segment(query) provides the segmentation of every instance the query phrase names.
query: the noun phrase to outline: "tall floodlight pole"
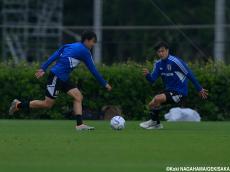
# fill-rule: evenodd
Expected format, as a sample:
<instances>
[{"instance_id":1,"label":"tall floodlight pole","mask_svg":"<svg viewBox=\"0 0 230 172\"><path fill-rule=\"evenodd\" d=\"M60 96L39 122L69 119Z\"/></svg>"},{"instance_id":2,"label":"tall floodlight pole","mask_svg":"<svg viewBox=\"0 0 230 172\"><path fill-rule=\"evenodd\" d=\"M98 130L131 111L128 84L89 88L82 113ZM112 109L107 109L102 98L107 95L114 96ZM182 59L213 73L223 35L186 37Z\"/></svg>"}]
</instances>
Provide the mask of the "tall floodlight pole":
<instances>
[{"instance_id":1,"label":"tall floodlight pole","mask_svg":"<svg viewBox=\"0 0 230 172\"><path fill-rule=\"evenodd\" d=\"M214 51L214 58L216 62L219 61L220 61L224 62L225 44L225 26L224 28L225 20L225 0L215 0L215 34Z\"/></svg>"},{"instance_id":2,"label":"tall floodlight pole","mask_svg":"<svg viewBox=\"0 0 230 172\"><path fill-rule=\"evenodd\" d=\"M102 28L101 30L102 22L102 16L103 4L103 0L94 0L94 30L97 35L97 39L98 39L97 43L94 48L94 53L95 63L101 63L102 51Z\"/></svg>"}]
</instances>

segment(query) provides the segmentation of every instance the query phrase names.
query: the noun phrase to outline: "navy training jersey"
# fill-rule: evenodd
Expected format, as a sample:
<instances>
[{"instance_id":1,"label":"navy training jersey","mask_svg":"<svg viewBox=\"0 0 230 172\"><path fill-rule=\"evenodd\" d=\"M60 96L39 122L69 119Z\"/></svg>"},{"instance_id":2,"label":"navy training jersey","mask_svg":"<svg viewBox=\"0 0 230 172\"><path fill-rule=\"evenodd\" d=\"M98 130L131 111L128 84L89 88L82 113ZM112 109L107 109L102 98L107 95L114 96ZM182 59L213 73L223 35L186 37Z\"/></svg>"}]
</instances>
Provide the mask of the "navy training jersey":
<instances>
[{"instance_id":1,"label":"navy training jersey","mask_svg":"<svg viewBox=\"0 0 230 172\"><path fill-rule=\"evenodd\" d=\"M192 72L185 63L184 61L183 61L179 58L175 56L169 55L166 59L162 60L162 59L157 61L154 66L152 73L147 74L146 78L149 82L153 83L160 75L162 79L165 87L166 92L167 91L174 91L186 96L188 95L188 79L192 82L198 92L201 91L202 87L196 79Z\"/></svg>"},{"instance_id":2,"label":"navy training jersey","mask_svg":"<svg viewBox=\"0 0 230 172\"><path fill-rule=\"evenodd\" d=\"M45 71L52 62L56 61L56 63L51 69L52 73L54 73L59 79L63 81L67 81L69 78L70 73L74 70L82 60L89 70L93 75L100 83L103 87L105 87L107 83L100 74L97 70L94 64L92 56L90 51L83 43L79 42L76 43L68 44L66 44L53 53L46 62L42 64L41 68Z\"/></svg>"}]
</instances>

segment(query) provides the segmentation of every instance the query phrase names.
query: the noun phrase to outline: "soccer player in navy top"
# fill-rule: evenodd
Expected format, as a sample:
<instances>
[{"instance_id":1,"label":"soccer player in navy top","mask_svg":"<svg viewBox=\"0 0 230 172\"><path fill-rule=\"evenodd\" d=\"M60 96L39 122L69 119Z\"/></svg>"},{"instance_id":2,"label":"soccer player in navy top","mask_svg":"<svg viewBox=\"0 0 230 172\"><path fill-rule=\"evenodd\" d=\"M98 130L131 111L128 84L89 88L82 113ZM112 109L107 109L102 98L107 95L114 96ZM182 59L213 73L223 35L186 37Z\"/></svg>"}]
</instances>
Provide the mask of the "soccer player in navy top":
<instances>
[{"instance_id":1,"label":"soccer player in navy top","mask_svg":"<svg viewBox=\"0 0 230 172\"><path fill-rule=\"evenodd\" d=\"M150 83L154 83L160 75L163 82L165 88L163 92L155 96L152 100L148 105L151 110L151 119L145 122L140 123L140 127L147 129L159 129L164 127L160 122L159 117L160 105L164 103L175 103L181 105L188 93L188 78L192 82L202 99L206 99L208 95L208 91L202 87L196 79L192 72L188 67L184 61L177 57L169 54L169 47L167 43L163 42L159 42L155 47L155 50L160 59L154 64L154 68L151 74L148 69L144 68L143 73L146 78Z\"/></svg>"},{"instance_id":2,"label":"soccer player in navy top","mask_svg":"<svg viewBox=\"0 0 230 172\"><path fill-rule=\"evenodd\" d=\"M80 62L83 62L87 67L94 77L98 80L102 87L106 88L109 92L113 88L103 78L97 70L94 64L94 62L90 51L96 43L97 39L96 34L91 31L83 31L81 38L81 42L71 43L73 44L67 44L61 47L49 57L47 61L41 65L41 67L35 74L36 78L40 78L44 76L48 67L54 62L57 62L51 68L49 73L48 80L46 86L46 92L44 100L37 100L22 102L16 99L12 102L9 111L10 115L21 109L46 108L50 108L55 104L55 99L60 91L62 91L74 98L73 105L73 109L76 120L76 130L91 130L95 128L83 124L82 115L82 103L83 97L81 93L78 88L74 84L70 82L69 77L74 68L78 66Z\"/></svg>"}]
</instances>

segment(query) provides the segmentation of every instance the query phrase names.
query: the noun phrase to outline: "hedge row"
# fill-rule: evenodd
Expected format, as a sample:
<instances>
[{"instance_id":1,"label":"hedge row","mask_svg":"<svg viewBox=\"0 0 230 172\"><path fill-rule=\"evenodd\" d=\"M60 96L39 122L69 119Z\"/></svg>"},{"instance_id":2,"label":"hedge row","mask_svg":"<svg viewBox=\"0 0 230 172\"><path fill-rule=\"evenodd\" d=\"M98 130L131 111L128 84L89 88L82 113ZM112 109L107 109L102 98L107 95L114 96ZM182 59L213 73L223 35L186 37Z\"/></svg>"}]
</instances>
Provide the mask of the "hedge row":
<instances>
[{"instance_id":1,"label":"hedge row","mask_svg":"<svg viewBox=\"0 0 230 172\"><path fill-rule=\"evenodd\" d=\"M101 108L105 105L116 105L121 107L123 112L127 119L133 119L137 120L145 118L148 114L148 110L146 104L151 100L154 95L163 90L163 88L160 78L154 85L150 85L145 79L142 74L142 67L145 66L152 70L152 62L147 62L142 65L131 62L124 64L115 64L111 66L107 66L103 65L99 67L100 71L113 87L112 92L108 92L104 89L100 87L98 83L87 70L84 65L82 65L72 73L72 80L77 83L84 96L84 101L83 106L85 111L96 115L101 114ZM9 64L5 64L0 64L0 95L1 99L0 104L0 118L5 118L48 119L61 119L66 118L72 109L72 99L64 94L59 95L54 108L47 110L32 110L30 113L26 112L20 112L11 117L7 115L10 102L15 98L22 100L33 99L43 99L44 97L46 77L38 81L34 76L34 74L39 65L35 64L30 64L24 63L17 65ZM230 119L230 70L230 66L221 64L209 63L205 65L190 65L193 71L204 88L209 89L209 96L208 100L201 100L192 84L190 82L190 86L187 106L197 110L201 115L204 120L226 120ZM165 112L169 106L166 106Z\"/></svg>"}]
</instances>

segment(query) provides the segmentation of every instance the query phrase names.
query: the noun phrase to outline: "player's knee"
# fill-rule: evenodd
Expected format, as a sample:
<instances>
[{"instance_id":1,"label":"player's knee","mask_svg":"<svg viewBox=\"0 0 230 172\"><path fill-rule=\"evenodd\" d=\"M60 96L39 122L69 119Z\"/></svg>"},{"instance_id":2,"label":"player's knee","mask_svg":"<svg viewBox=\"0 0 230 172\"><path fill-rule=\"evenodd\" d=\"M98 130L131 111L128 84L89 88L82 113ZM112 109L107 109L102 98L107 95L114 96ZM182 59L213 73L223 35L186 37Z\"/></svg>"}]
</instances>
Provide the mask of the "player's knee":
<instances>
[{"instance_id":1,"label":"player's knee","mask_svg":"<svg viewBox=\"0 0 230 172\"><path fill-rule=\"evenodd\" d=\"M156 103L154 102L150 102L148 105L149 108L151 109L157 107Z\"/></svg>"},{"instance_id":2,"label":"player's knee","mask_svg":"<svg viewBox=\"0 0 230 172\"><path fill-rule=\"evenodd\" d=\"M84 101L83 100L83 95L82 94L78 94L74 96L75 101L80 102Z\"/></svg>"},{"instance_id":3,"label":"player's knee","mask_svg":"<svg viewBox=\"0 0 230 172\"><path fill-rule=\"evenodd\" d=\"M74 101L78 102L82 102L83 100L83 96L79 90L77 89L73 89L68 92L68 93L73 99L74 97Z\"/></svg>"},{"instance_id":4,"label":"player's knee","mask_svg":"<svg viewBox=\"0 0 230 172\"><path fill-rule=\"evenodd\" d=\"M153 100L154 101L151 101L148 105L150 109L158 107L161 103L161 97L158 95L156 95Z\"/></svg>"},{"instance_id":5,"label":"player's knee","mask_svg":"<svg viewBox=\"0 0 230 172\"><path fill-rule=\"evenodd\" d=\"M149 108L152 108L153 104L151 101L148 105Z\"/></svg>"},{"instance_id":6,"label":"player's knee","mask_svg":"<svg viewBox=\"0 0 230 172\"><path fill-rule=\"evenodd\" d=\"M152 100L154 101L151 101L148 105L151 110L153 108L157 105L155 99Z\"/></svg>"},{"instance_id":7,"label":"player's knee","mask_svg":"<svg viewBox=\"0 0 230 172\"><path fill-rule=\"evenodd\" d=\"M52 103L45 101L44 103L44 107L48 109L52 108L53 107L53 103Z\"/></svg>"},{"instance_id":8,"label":"player's knee","mask_svg":"<svg viewBox=\"0 0 230 172\"><path fill-rule=\"evenodd\" d=\"M162 100L161 96L160 95L156 95L154 98L155 105L156 104L160 104Z\"/></svg>"}]
</instances>

